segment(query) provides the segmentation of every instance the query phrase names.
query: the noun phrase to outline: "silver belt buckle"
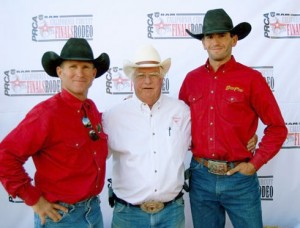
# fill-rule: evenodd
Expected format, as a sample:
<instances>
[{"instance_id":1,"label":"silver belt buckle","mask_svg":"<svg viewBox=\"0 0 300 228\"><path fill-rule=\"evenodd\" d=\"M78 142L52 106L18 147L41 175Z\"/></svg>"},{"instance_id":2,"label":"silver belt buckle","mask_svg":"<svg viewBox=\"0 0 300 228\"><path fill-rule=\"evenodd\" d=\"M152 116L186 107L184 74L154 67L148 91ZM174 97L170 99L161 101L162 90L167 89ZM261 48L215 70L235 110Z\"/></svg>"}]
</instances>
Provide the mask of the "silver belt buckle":
<instances>
[{"instance_id":1,"label":"silver belt buckle","mask_svg":"<svg viewBox=\"0 0 300 228\"><path fill-rule=\"evenodd\" d=\"M140 206L140 207L144 212L151 213L156 213L160 211L164 208L164 203L157 201L149 201L142 203Z\"/></svg>"},{"instance_id":2,"label":"silver belt buckle","mask_svg":"<svg viewBox=\"0 0 300 228\"><path fill-rule=\"evenodd\" d=\"M218 175L225 175L227 172L227 163L225 162L220 162L216 161L208 160L208 171L211 173Z\"/></svg>"}]
</instances>

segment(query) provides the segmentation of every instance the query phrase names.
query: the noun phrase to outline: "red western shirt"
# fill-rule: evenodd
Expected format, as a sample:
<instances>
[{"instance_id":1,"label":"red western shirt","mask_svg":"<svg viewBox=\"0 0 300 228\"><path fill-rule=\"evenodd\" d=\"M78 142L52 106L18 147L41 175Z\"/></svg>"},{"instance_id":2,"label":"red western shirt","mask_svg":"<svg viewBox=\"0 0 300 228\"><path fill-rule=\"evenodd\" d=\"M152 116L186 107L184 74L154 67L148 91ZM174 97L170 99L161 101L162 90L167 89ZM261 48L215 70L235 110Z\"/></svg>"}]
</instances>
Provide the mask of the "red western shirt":
<instances>
[{"instance_id":1,"label":"red western shirt","mask_svg":"<svg viewBox=\"0 0 300 228\"><path fill-rule=\"evenodd\" d=\"M79 100L64 90L34 107L19 124L15 129L4 138L0 145L0 180L7 191L14 197L18 196L24 200L26 204L33 205L37 202L40 196L44 196L48 201L53 202L60 201L68 203L75 203L100 193L103 187L105 175L105 167L108 150L107 145L107 136L102 130L101 121L101 117L94 103L88 99L83 102ZM84 114L82 107L84 106L90 120L94 128L98 133L100 139L96 141L92 141L89 136L90 129L85 127L82 122ZM33 184L31 179L25 171L23 165L29 157L32 157L36 170Z\"/></svg>"},{"instance_id":2,"label":"red western shirt","mask_svg":"<svg viewBox=\"0 0 300 228\"><path fill-rule=\"evenodd\" d=\"M234 161L248 159L254 165L257 170L278 152L286 138L287 130L284 121L277 103L266 81L259 72L243 65L235 61L233 55L231 60L223 65L215 73L207 60L206 64L188 73L182 84L179 94L179 98L183 100L189 105L191 110L192 132L192 142L191 149L194 156L217 160ZM259 118L266 125L262 139L254 155L246 149L247 141L256 133Z\"/></svg>"}]
</instances>

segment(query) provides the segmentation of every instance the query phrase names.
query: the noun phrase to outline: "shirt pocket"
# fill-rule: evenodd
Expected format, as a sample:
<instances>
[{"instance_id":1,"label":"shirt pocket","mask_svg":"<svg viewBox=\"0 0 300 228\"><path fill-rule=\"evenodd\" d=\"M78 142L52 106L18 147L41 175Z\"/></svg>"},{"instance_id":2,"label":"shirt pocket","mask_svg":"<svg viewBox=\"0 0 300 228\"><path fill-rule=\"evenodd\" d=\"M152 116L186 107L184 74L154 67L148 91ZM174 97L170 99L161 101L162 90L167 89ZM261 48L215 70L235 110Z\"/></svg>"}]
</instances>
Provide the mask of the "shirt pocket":
<instances>
[{"instance_id":1,"label":"shirt pocket","mask_svg":"<svg viewBox=\"0 0 300 228\"><path fill-rule=\"evenodd\" d=\"M87 145L88 142L87 139L91 140L89 138L81 137L74 137L74 138L66 140L64 143L65 147L65 150L63 150L64 157L68 159L68 165L74 166L77 165L81 164L85 161L84 158L86 157Z\"/></svg>"},{"instance_id":2,"label":"shirt pocket","mask_svg":"<svg viewBox=\"0 0 300 228\"><path fill-rule=\"evenodd\" d=\"M196 119L200 118L204 115L205 111L204 104L205 106L204 98L203 94L198 94L194 96L191 95L189 98L189 101L191 113L191 118L193 119L197 118Z\"/></svg>"},{"instance_id":3,"label":"shirt pocket","mask_svg":"<svg viewBox=\"0 0 300 228\"><path fill-rule=\"evenodd\" d=\"M241 123L246 116L248 107L247 106L246 98L244 94L240 92L228 92L223 94L221 101L219 105L220 108L218 112L223 119L231 123Z\"/></svg>"}]
</instances>

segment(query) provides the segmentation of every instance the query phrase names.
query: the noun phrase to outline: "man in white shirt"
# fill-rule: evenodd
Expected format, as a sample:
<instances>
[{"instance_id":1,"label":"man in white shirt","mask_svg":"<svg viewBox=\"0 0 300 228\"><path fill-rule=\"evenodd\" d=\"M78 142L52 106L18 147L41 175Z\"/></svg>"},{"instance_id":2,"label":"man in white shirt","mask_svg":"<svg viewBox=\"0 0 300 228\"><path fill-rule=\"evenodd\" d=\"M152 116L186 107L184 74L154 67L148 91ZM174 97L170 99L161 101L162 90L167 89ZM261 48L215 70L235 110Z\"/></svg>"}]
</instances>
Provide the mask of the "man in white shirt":
<instances>
[{"instance_id":1,"label":"man in white shirt","mask_svg":"<svg viewBox=\"0 0 300 228\"><path fill-rule=\"evenodd\" d=\"M174 228L184 227L185 221L183 196L184 174L184 160L190 144L190 114L189 107L183 102L177 99L166 96L161 93L164 77L167 73L171 64L171 58L161 61L160 56L156 49L151 46L145 46L138 51L133 62L127 61L124 65L123 72L132 80L134 87L134 96L114 107L103 114L103 122L105 131L109 136L109 147L113 160L112 184L115 197L115 203L113 215L112 227L170 227Z\"/></svg>"}]
</instances>

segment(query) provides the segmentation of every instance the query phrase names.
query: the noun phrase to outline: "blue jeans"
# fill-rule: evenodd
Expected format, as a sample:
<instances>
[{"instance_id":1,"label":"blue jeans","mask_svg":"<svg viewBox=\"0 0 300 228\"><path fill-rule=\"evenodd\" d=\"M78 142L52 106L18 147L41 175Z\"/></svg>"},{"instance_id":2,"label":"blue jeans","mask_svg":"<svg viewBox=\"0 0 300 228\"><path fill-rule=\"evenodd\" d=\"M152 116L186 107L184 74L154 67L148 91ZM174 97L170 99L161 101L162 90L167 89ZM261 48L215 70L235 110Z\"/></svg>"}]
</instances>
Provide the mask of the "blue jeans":
<instances>
[{"instance_id":1,"label":"blue jeans","mask_svg":"<svg viewBox=\"0 0 300 228\"><path fill-rule=\"evenodd\" d=\"M225 225L225 210L235 228L263 228L259 184L257 175L247 176L240 173L237 173L231 176L210 174L206 167L196 161L192 158L190 165L191 174L190 181L190 200L193 223L195 228L223 228Z\"/></svg>"},{"instance_id":2,"label":"blue jeans","mask_svg":"<svg viewBox=\"0 0 300 228\"><path fill-rule=\"evenodd\" d=\"M46 217L46 223L43 225L41 225L41 221L38 215L35 212L34 218L35 228L103 228L103 220L101 211L100 206L100 199L97 197L91 197L93 198L74 204L69 204L60 202L59 204L69 209L67 213L60 211L58 212L62 215L62 219L58 222L54 222L48 217Z\"/></svg>"},{"instance_id":3,"label":"blue jeans","mask_svg":"<svg viewBox=\"0 0 300 228\"><path fill-rule=\"evenodd\" d=\"M160 211L156 213L147 213L143 211L138 207L130 206L117 202L115 204L113 213L112 226L114 228L183 228L185 224L184 205L184 201L182 197L167 205Z\"/></svg>"}]
</instances>

